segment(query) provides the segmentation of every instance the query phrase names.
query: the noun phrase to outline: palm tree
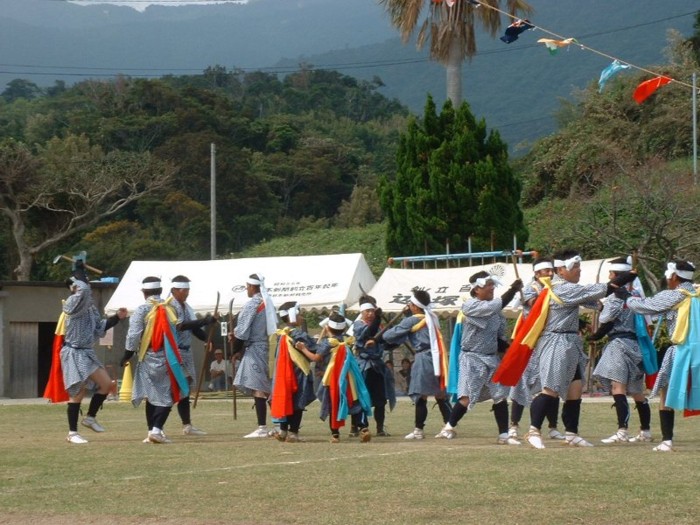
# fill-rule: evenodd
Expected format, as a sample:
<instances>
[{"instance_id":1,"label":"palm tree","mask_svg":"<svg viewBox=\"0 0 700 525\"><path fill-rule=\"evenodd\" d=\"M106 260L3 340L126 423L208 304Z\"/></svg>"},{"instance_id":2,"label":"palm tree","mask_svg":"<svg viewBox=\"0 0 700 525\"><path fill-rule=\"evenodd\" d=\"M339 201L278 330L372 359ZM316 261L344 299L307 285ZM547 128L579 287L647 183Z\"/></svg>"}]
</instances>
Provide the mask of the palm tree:
<instances>
[{"instance_id":1,"label":"palm tree","mask_svg":"<svg viewBox=\"0 0 700 525\"><path fill-rule=\"evenodd\" d=\"M408 40L418 24L424 7L428 8L428 13L421 25L417 39L417 45L420 49L430 38L430 57L446 66L447 95L456 109L461 102L461 72L462 62L477 53L474 26L475 20L479 20L492 37L496 35L501 26L500 4L504 3L508 13L515 16L517 12L526 15L532 12L532 7L523 0L380 0L380 4L384 5L392 20L393 25L400 30L404 43Z\"/></svg>"}]
</instances>

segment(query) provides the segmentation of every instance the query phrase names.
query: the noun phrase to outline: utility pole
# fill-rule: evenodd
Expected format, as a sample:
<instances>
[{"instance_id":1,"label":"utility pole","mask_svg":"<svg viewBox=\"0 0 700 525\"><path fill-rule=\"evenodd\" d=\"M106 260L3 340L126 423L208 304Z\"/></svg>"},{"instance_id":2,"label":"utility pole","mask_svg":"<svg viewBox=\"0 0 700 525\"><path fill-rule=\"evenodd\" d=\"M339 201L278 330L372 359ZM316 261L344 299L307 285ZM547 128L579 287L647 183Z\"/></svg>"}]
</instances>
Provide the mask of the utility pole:
<instances>
[{"instance_id":1,"label":"utility pole","mask_svg":"<svg viewBox=\"0 0 700 525\"><path fill-rule=\"evenodd\" d=\"M210 251L210 259L212 260L216 259L216 151L215 144L211 142L210 165Z\"/></svg>"}]
</instances>

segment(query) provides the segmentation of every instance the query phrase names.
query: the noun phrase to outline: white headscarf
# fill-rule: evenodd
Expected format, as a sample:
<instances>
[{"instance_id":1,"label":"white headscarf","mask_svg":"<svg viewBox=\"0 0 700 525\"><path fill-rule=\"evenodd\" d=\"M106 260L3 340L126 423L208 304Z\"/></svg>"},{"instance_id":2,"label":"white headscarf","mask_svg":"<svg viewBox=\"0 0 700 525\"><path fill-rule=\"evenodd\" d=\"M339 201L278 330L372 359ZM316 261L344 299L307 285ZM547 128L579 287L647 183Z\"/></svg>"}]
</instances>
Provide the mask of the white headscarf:
<instances>
[{"instance_id":1,"label":"white headscarf","mask_svg":"<svg viewBox=\"0 0 700 525\"><path fill-rule=\"evenodd\" d=\"M410 301L415 305L424 310L425 314L425 318L429 333L431 351L434 371L436 377L440 377L441 368L437 330L439 330L439 321L436 314L433 311L430 305L424 305L412 294Z\"/></svg>"},{"instance_id":2,"label":"white headscarf","mask_svg":"<svg viewBox=\"0 0 700 525\"><path fill-rule=\"evenodd\" d=\"M258 279L250 277L246 280L246 283L260 287L260 291L265 307L267 335L271 335L275 333L277 329L277 318L276 311L272 299L267 290L264 283L264 278L261 274L257 273Z\"/></svg>"},{"instance_id":3,"label":"white headscarf","mask_svg":"<svg viewBox=\"0 0 700 525\"><path fill-rule=\"evenodd\" d=\"M675 262L668 262L667 265L667 269L665 272L665 276L667 280L670 279L673 274L675 274L679 277L684 279L691 280L693 279L693 272L685 270L679 270Z\"/></svg>"}]
</instances>

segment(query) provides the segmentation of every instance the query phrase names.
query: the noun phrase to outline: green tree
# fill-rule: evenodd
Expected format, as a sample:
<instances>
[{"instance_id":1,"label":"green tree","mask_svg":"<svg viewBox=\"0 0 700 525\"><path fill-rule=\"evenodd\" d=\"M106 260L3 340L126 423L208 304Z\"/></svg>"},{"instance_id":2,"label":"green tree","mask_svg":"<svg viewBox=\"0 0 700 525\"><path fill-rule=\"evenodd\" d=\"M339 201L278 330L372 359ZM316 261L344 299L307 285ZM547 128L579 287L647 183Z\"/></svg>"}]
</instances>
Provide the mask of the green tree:
<instances>
[{"instance_id":1,"label":"green tree","mask_svg":"<svg viewBox=\"0 0 700 525\"><path fill-rule=\"evenodd\" d=\"M53 138L35 154L24 144L11 140L5 140L0 143L0 213L9 220L17 257L19 261L15 273L18 280L29 280L34 259L40 254L118 212L139 199L166 186L174 176L175 168L154 158L149 153L139 154L115 151L106 154L99 147L91 145L85 136L69 136L65 139Z\"/></svg>"},{"instance_id":2,"label":"green tree","mask_svg":"<svg viewBox=\"0 0 700 525\"><path fill-rule=\"evenodd\" d=\"M689 39L689 41L695 54L697 62L700 64L700 10L696 14L694 26L694 33Z\"/></svg>"},{"instance_id":3,"label":"green tree","mask_svg":"<svg viewBox=\"0 0 700 525\"><path fill-rule=\"evenodd\" d=\"M417 44L420 49L429 39L431 58L446 66L447 97L457 108L462 101L461 72L462 63L476 54L475 20L479 21L484 28L494 37L502 25L500 14L486 5L480 5L464 0L449 2L441 0L380 0L389 13L393 24L398 28L404 41L408 40L418 25L424 8L428 10L418 32ZM511 15L528 13L532 10L528 3L523 0L493 0L489 3L499 7L502 3Z\"/></svg>"},{"instance_id":4,"label":"green tree","mask_svg":"<svg viewBox=\"0 0 700 525\"><path fill-rule=\"evenodd\" d=\"M591 196L609 180L620 173L630 173L648 163L688 156L692 150L692 120L691 99L686 86L666 85L641 105L633 100L632 94L637 85L649 75L644 73L637 75L621 75L606 86L604 92L599 94L597 83L593 82L583 91L577 94L576 103L566 105L561 112L565 116L558 132L537 142L529 153L518 163L524 183L523 204L529 207L546 198L567 198L580 194ZM671 33L668 50L669 64L653 67L658 73L677 78L688 78L697 65L688 43L678 33Z\"/></svg>"},{"instance_id":5,"label":"green tree","mask_svg":"<svg viewBox=\"0 0 700 525\"><path fill-rule=\"evenodd\" d=\"M464 249L470 236L473 249L483 249L493 246L497 249L511 246L513 234L523 243L528 239L519 202L521 188L508 163L507 147L494 130L487 134L485 120L476 122L466 102L455 112L449 99L438 116L432 98L428 97L422 121L410 120L406 134L401 135L397 157L397 172L394 181L384 178L381 185L382 208L387 218L387 250L389 254L444 253L446 241L454 249Z\"/></svg>"},{"instance_id":6,"label":"green tree","mask_svg":"<svg viewBox=\"0 0 700 525\"><path fill-rule=\"evenodd\" d=\"M30 81L23 79L15 79L7 83L7 87L0 95L3 98L8 102L12 102L18 99L24 99L31 100L41 95L41 90L37 85Z\"/></svg>"}]
</instances>

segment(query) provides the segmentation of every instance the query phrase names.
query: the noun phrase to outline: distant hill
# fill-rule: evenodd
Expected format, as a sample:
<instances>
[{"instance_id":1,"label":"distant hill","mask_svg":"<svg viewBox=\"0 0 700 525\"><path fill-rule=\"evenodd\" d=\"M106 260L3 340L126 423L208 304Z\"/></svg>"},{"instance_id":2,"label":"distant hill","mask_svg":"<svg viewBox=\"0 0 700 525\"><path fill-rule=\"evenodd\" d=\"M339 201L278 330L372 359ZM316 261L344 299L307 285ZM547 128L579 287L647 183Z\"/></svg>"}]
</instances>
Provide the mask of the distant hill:
<instances>
[{"instance_id":1,"label":"distant hill","mask_svg":"<svg viewBox=\"0 0 700 525\"><path fill-rule=\"evenodd\" d=\"M377 0L252 0L247 4L169 7L151 6L142 13L126 7L104 5L85 7L58 1L40 0L3 0L0 15L0 86L15 78L25 78L45 87L60 79L71 82L90 77L108 77L118 73L136 76L196 73L213 64L245 68L277 68L282 73L304 61L318 67L329 67L360 78L380 77L385 84L384 93L408 105L415 113L421 113L427 91L433 94L439 105L444 101L444 68L427 60L425 52L417 52L414 45L402 45ZM478 39L479 53L464 69L464 94L476 116L485 117L489 126L498 128L513 150L522 141L531 141L554 130L553 113L558 106L558 99L596 79L610 59L573 47L552 58L536 40L547 35L537 30L525 34L510 46L482 34ZM532 22L563 36L578 38L583 44L644 67L662 61L667 28L675 28L688 36L692 33L693 13L700 8L696 0L653 1L649 0L556 0L530 0L535 9Z\"/></svg>"}]
</instances>

